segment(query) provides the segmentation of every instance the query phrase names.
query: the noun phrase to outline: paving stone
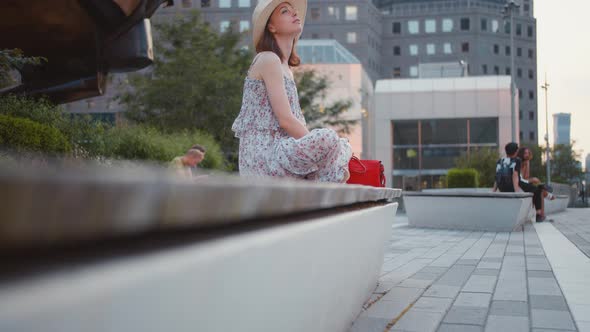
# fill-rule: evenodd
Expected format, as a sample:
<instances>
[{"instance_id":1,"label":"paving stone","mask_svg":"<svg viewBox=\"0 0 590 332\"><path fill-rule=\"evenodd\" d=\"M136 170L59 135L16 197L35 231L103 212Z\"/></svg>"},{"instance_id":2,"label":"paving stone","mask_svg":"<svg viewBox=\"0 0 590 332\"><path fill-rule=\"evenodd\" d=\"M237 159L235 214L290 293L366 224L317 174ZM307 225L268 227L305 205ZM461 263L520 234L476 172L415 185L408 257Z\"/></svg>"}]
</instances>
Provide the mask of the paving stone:
<instances>
[{"instance_id":1,"label":"paving stone","mask_svg":"<svg viewBox=\"0 0 590 332\"><path fill-rule=\"evenodd\" d=\"M433 297L451 298L454 299L458 294L461 288L462 287L455 286L437 285L435 284L431 286L425 291L424 296Z\"/></svg>"},{"instance_id":2,"label":"paving stone","mask_svg":"<svg viewBox=\"0 0 590 332\"><path fill-rule=\"evenodd\" d=\"M389 319L366 317L360 316L362 317L357 318L354 323L349 332L383 332L391 320Z\"/></svg>"},{"instance_id":3,"label":"paving stone","mask_svg":"<svg viewBox=\"0 0 590 332\"><path fill-rule=\"evenodd\" d=\"M455 286L462 286L467 280L475 268L475 266L469 265L454 265L439 279L437 280L436 284L440 285Z\"/></svg>"},{"instance_id":4,"label":"paving stone","mask_svg":"<svg viewBox=\"0 0 590 332\"><path fill-rule=\"evenodd\" d=\"M422 272L418 272L411 277L411 279L422 280L430 280L432 281L437 279L441 274L442 273L432 273Z\"/></svg>"},{"instance_id":5,"label":"paving stone","mask_svg":"<svg viewBox=\"0 0 590 332\"><path fill-rule=\"evenodd\" d=\"M426 267L425 267L418 272L423 273L434 273L442 275L444 273L449 269L445 267L438 267L428 266Z\"/></svg>"},{"instance_id":6,"label":"paving stone","mask_svg":"<svg viewBox=\"0 0 590 332\"><path fill-rule=\"evenodd\" d=\"M500 316L490 315L488 318L485 330L487 332L529 332L529 321L528 317L516 316Z\"/></svg>"},{"instance_id":7,"label":"paving stone","mask_svg":"<svg viewBox=\"0 0 590 332\"><path fill-rule=\"evenodd\" d=\"M486 319L488 308L479 308L463 307L453 306L449 311L443 320L446 323L463 324L480 325L484 325Z\"/></svg>"},{"instance_id":8,"label":"paving stone","mask_svg":"<svg viewBox=\"0 0 590 332\"><path fill-rule=\"evenodd\" d=\"M445 313L449 308L453 302L453 298L443 298L429 297L423 296L413 305L412 309L418 311L436 312L440 312Z\"/></svg>"},{"instance_id":9,"label":"paving stone","mask_svg":"<svg viewBox=\"0 0 590 332\"><path fill-rule=\"evenodd\" d=\"M472 276L475 275L479 275L498 276L500 272L500 270L498 269L492 269L480 268L476 268L473 273Z\"/></svg>"},{"instance_id":10,"label":"paving stone","mask_svg":"<svg viewBox=\"0 0 590 332\"><path fill-rule=\"evenodd\" d=\"M493 276L479 275L472 275L468 280L462 290L464 292L474 292L489 293L493 293L496 283L497 277Z\"/></svg>"},{"instance_id":11,"label":"paving stone","mask_svg":"<svg viewBox=\"0 0 590 332\"><path fill-rule=\"evenodd\" d=\"M443 323L443 325L442 323L437 331L438 332L483 332L483 326L471 325L448 324Z\"/></svg>"},{"instance_id":12,"label":"paving stone","mask_svg":"<svg viewBox=\"0 0 590 332\"><path fill-rule=\"evenodd\" d=\"M468 307L481 307L485 308L489 307L491 298L491 294L483 293L473 293L461 292L457 297L453 305L453 306Z\"/></svg>"},{"instance_id":13,"label":"paving stone","mask_svg":"<svg viewBox=\"0 0 590 332\"><path fill-rule=\"evenodd\" d=\"M558 296L562 295L561 290L556 280L552 278L528 278L529 294L534 295L551 295Z\"/></svg>"},{"instance_id":14,"label":"paving stone","mask_svg":"<svg viewBox=\"0 0 590 332\"><path fill-rule=\"evenodd\" d=\"M459 265L476 265L478 264L480 260L478 259L460 259L454 264Z\"/></svg>"},{"instance_id":15,"label":"paving stone","mask_svg":"<svg viewBox=\"0 0 590 332\"><path fill-rule=\"evenodd\" d=\"M512 257L517 256L522 257L523 255L523 253L511 252L506 252L504 256L506 257L507 256L514 256Z\"/></svg>"},{"instance_id":16,"label":"paving stone","mask_svg":"<svg viewBox=\"0 0 590 332\"><path fill-rule=\"evenodd\" d=\"M410 278L412 279L407 279L397 285L397 287L401 287L416 288L424 289L431 285L434 281L435 280L427 279L416 279Z\"/></svg>"},{"instance_id":17,"label":"paving stone","mask_svg":"<svg viewBox=\"0 0 590 332\"><path fill-rule=\"evenodd\" d=\"M516 301L527 302L527 292L526 281L517 279L499 279L497 283L496 288L493 295L493 299L496 300Z\"/></svg>"},{"instance_id":18,"label":"paving stone","mask_svg":"<svg viewBox=\"0 0 590 332\"><path fill-rule=\"evenodd\" d=\"M528 277L541 278L555 278L553 272L549 271L528 271Z\"/></svg>"},{"instance_id":19,"label":"paving stone","mask_svg":"<svg viewBox=\"0 0 590 332\"><path fill-rule=\"evenodd\" d=\"M482 260L477 266L478 269L500 269L501 267L501 263L499 262L486 262Z\"/></svg>"},{"instance_id":20,"label":"paving stone","mask_svg":"<svg viewBox=\"0 0 590 332\"><path fill-rule=\"evenodd\" d=\"M424 290L417 288L410 288L398 287L394 287L388 292L383 296L382 300L387 301L398 301L410 303L414 302L421 294Z\"/></svg>"},{"instance_id":21,"label":"paving stone","mask_svg":"<svg viewBox=\"0 0 590 332\"><path fill-rule=\"evenodd\" d=\"M390 320L396 317L408 307L412 302L392 301L386 301L382 299L368 308L361 316L363 317L376 318L386 319Z\"/></svg>"},{"instance_id":22,"label":"paving stone","mask_svg":"<svg viewBox=\"0 0 590 332\"><path fill-rule=\"evenodd\" d=\"M399 331L426 332L436 331L437 328L443 317L444 313L438 312L425 312L410 310L402 316L402 318L394 325L390 331L395 332Z\"/></svg>"},{"instance_id":23,"label":"paving stone","mask_svg":"<svg viewBox=\"0 0 590 332\"><path fill-rule=\"evenodd\" d=\"M532 309L540 309L562 311L568 311L568 307L565 298L562 296L535 295L530 295L530 303Z\"/></svg>"},{"instance_id":24,"label":"paving stone","mask_svg":"<svg viewBox=\"0 0 590 332\"><path fill-rule=\"evenodd\" d=\"M535 328L563 329L568 330L575 330L575 326L570 313L566 311L544 310L536 309L531 310L532 320L532 327Z\"/></svg>"},{"instance_id":25,"label":"paving stone","mask_svg":"<svg viewBox=\"0 0 590 332\"><path fill-rule=\"evenodd\" d=\"M529 316L529 311L528 304L527 302L507 301L492 301L490 311L490 315L503 316Z\"/></svg>"},{"instance_id":26,"label":"paving stone","mask_svg":"<svg viewBox=\"0 0 590 332\"><path fill-rule=\"evenodd\" d=\"M503 262L503 266L525 266L525 260L524 255L519 255L517 256L505 256Z\"/></svg>"},{"instance_id":27,"label":"paving stone","mask_svg":"<svg viewBox=\"0 0 590 332\"><path fill-rule=\"evenodd\" d=\"M504 258L489 257L485 257L481 259L481 262L490 262L501 263L503 259Z\"/></svg>"},{"instance_id":28,"label":"paving stone","mask_svg":"<svg viewBox=\"0 0 590 332\"><path fill-rule=\"evenodd\" d=\"M530 270L541 271L552 271L552 269L550 265L548 264L527 264L527 270L532 271Z\"/></svg>"}]
</instances>

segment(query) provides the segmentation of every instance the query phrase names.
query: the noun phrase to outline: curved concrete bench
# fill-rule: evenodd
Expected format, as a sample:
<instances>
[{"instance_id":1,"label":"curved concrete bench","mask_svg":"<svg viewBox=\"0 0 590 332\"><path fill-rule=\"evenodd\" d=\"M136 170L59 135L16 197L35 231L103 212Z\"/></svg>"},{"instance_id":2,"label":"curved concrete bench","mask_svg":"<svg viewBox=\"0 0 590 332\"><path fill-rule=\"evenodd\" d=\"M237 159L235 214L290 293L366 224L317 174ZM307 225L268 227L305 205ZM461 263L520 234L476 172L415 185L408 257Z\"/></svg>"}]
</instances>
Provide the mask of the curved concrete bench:
<instances>
[{"instance_id":1,"label":"curved concrete bench","mask_svg":"<svg viewBox=\"0 0 590 332\"><path fill-rule=\"evenodd\" d=\"M566 210L569 202L569 196L565 195L556 195L554 200L550 200L546 199L544 201L545 214L547 215L562 212Z\"/></svg>"},{"instance_id":2,"label":"curved concrete bench","mask_svg":"<svg viewBox=\"0 0 590 332\"><path fill-rule=\"evenodd\" d=\"M531 193L505 193L477 190L451 189L449 190L436 190L420 192L404 192L403 198L410 225L416 227L453 229L487 231L511 231L520 227L527 221L531 221L532 197Z\"/></svg>"},{"instance_id":3,"label":"curved concrete bench","mask_svg":"<svg viewBox=\"0 0 590 332\"><path fill-rule=\"evenodd\" d=\"M0 247L5 255L12 254L0 270L0 331L105 331L347 331L376 286L397 205L390 201L401 194L400 190L347 185L216 176L193 183L178 180L161 171L141 169L127 170L99 169L88 171L72 171L47 174L17 170L0 171ZM36 272L15 273L28 265ZM18 257L22 250L29 256Z\"/></svg>"}]
</instances>

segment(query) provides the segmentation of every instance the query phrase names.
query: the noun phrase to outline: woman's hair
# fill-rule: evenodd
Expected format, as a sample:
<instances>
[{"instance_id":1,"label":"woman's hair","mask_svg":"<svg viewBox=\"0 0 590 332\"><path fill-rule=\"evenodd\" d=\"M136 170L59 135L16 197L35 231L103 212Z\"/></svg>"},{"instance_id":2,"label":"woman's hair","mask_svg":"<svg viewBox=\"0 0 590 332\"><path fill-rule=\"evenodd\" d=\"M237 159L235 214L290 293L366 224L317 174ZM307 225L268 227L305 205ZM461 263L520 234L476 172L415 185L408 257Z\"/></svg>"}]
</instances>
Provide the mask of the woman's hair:
<instances>
[{"instance_id":1,"label":"woman's hair","mask_svg":"<svg viewBox=\"0 0 590 332\"><path fill-rule=\"evenodd\" d=\"M265 51L269 51L273 52L282 60L286 59L285 58L272 33L268 29L268 21L266 26L262 37L256 46L256 52L259 53ZM288 65L292 67L296 67L300 65L301 61L300 58L296 52L296 42L294 39L292 51L288 59Z\"/></svg>"},{"instance_id":2,"label":"woman's hair","mask_svg":"<svg viewBox=\"0 0 590 332\"><path fill-rule=\"evenodd\" d=\"M524 155L527 150L529 151L529 160L532 159L532 153L530 149L526 147L521 147L518 151L518 157L522 160L524 161Z\"/></svg>"}]
</instances>

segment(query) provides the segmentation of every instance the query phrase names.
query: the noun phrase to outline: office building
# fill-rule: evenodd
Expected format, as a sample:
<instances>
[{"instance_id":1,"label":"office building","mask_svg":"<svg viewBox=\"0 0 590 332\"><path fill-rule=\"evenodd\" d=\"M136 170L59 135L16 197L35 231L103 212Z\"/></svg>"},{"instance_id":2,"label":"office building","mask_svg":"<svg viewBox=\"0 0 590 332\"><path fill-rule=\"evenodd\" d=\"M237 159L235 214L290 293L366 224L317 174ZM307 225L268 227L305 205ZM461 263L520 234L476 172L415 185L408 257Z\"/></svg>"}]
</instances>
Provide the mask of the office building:
<instances>
[{"instance_id":1,"label":"office building","mask_svg":"<svg viewBox=\"0 0 590 332\"><path fill-rule=\"evenodd\" d=\"M557 114L553 114L554 143L554 144L567 145L571 144L571 137L570 133L571 129L571 113L559 113Z\"/></svg>"}]
</instances>

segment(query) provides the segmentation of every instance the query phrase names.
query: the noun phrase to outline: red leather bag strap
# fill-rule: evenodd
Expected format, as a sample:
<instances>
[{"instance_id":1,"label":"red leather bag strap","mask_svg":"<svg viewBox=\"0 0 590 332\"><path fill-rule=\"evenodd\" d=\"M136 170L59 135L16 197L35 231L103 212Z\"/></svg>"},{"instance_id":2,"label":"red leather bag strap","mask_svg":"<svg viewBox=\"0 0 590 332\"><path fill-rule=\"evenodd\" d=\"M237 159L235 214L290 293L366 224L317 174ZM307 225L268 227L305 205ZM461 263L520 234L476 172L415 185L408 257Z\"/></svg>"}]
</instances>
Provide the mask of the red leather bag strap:
<instances>
[{"instance_id":1,"label":"red leather bag strap","mask_svg":"<svg viewBox=\"0 0 590 332\"><path fill-rule=\"evenodd\" d=\"M352 172L359 173L357 174L362 174L366 173L367 169L365 165L362 162L362 161L355 156L352 156L351 161L355 161L359 164L360 164L363 169L363 171L362 172L350 170Z\"/></svg>"}]
</instances>

